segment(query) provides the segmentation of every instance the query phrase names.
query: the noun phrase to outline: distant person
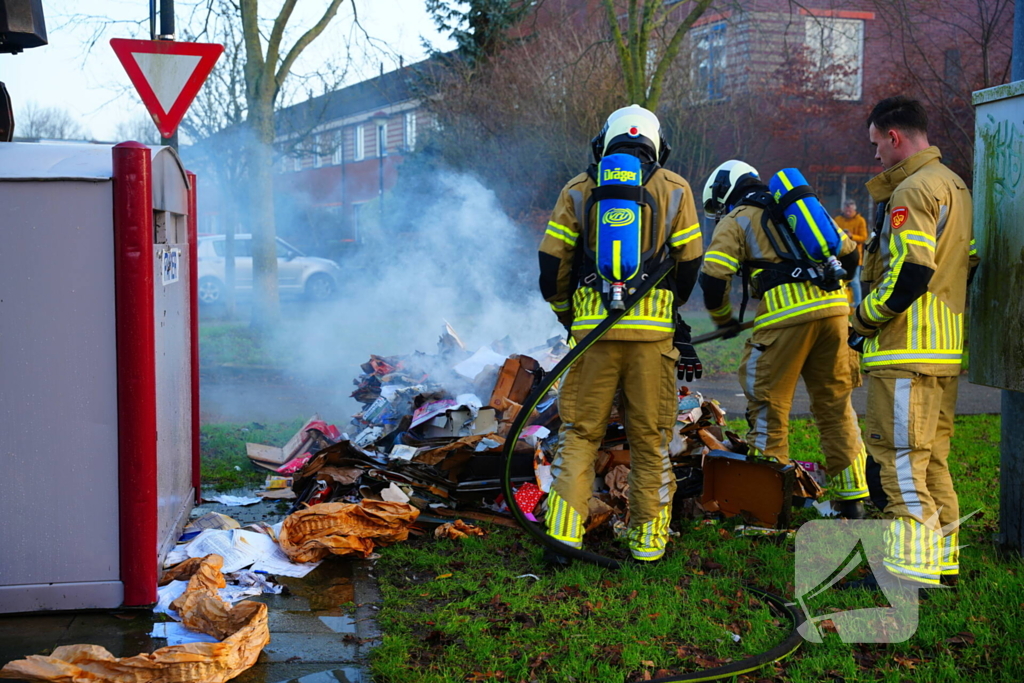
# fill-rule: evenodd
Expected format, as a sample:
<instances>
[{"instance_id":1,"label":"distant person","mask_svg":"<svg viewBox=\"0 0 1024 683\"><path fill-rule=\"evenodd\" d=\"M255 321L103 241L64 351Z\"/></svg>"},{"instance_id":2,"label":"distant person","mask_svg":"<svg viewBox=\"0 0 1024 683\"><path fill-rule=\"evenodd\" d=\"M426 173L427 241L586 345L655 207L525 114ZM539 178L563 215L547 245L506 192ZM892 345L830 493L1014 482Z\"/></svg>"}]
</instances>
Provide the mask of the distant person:
<instances>
[{"instance_id":1,"label":"distant person","mask_svg":"<svg viewBox=\"0 0 1024 683\"><path fill-rule=\"evenodd\" d=\"M919 101L900 96L880 100L868 117L868 137L884 170L866 184L875 202L886 202L871 240L867 245L863 276L868 292L852 317L851 345L860 350L868 381L866 426L869 457L867 471L871 497L893 520L886 533L885 568L897 579L925 585L954 584L959 573L958 540L959 507L948 464L963 344L966 291L970 276L978 262L972 232L972 198L964 180L940 162L941 150L929 144L926 112ZM870 576L858 583L867 588L877 587L878 576Z\"/></svg>"},{"instance_id":2,"label":"distant person","mask_svg":"<svg viewBox=\"0 0 1024 683\"><path fill-rule=\"evenodd\" d=\"M837 224L857 246L861 264L863 262L863 246L869 237L865 218L858 212L856 202L852 200L848 200L844 203L842 213L834 217ZM862 298L861 277L860 279L861 268L859 264L850 277L850 284L854 297L854 306L860 305Z\"/></svg>"},{"instance_id":3,"label":"distant person","mask_svg":"<svg viewBox=\"0 0 1024 683\"><path fill-rule=\"evenodd\" d=\"M648 273L666 258L675 262L671 272L571 366L562 383L557 404L562 422L551 470L554 477L547 500L546 524L549 536L576 549L581 547L593 489L595 463L616 394L620 392L632 465L629 476L629 525L626 538L633 559L644 564L660 560L665 552L676 482L668 448L677 414L676 371L688 380L701 377L701 364L690 342L690 330L676 310L686 302L696 282L703 245L694 196L686 179L662 167L669 153L657 116L637 104L614 111L591 144L595 164L569 181L561 191L539 250L540 290L558 318L579 343L628 297L617 298L615 288L626 283L610 283L601 273L608 262L621 266L620 256L632 253L628 246L601 252L599 237L609 235L606 225L629 225L643 231L639 252L652 254L641 270ZM644 192L645 204L634 203L632 208L603 208L610 189L628 187L608 183L626 178ZM544 554L547 562L562 562L551 552Z\"/></svg>"}]
</instances>

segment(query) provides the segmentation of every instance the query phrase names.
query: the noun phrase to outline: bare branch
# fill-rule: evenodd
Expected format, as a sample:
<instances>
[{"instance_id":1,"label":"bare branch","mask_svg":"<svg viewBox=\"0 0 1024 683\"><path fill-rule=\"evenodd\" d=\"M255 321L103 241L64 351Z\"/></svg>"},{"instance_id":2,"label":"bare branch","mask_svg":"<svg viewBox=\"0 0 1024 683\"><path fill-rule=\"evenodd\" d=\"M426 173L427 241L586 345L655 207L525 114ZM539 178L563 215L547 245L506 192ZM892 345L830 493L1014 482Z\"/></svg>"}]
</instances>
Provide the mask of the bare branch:
<instances>
[{"instance_id":1,"label":"bare branch","mask_svg":"<svg viewBox=\"0 0 1024 683\"><path fill-rule=\"evenodd\" d=\"M295 61L306 47L323 32L337 13L339 7L344 0L333 0L319 21L299 38L292 47L277 71L275 79L278 89L283 84ZM354 8L354 0L350 0L352 3Z\"/></svg>"}]
</instances>

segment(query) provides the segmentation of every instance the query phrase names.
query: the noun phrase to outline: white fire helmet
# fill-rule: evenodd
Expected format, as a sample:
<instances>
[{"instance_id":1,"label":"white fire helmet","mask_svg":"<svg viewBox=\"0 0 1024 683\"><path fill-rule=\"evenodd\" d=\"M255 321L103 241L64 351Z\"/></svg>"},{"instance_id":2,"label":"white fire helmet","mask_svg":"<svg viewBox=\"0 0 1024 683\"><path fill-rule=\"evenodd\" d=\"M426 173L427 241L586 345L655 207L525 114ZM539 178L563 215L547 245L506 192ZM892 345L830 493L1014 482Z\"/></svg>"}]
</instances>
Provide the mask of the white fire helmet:
<instances>
[{"instance_id":1,"label":"white fire helmet","mask_svg":"<svg viewBox=\"0 0 1024 683\"><path fill-rule=\"evenodd\" d=\"M706 217L714 218L720 214L726 207L725 203L742 179L747 178L754 180L759 180L757 169L740 160L729 160L718 166L710 175L704 186L703 195L703 206Z\"/></svg>"},{"instance_id":2,"label":"white fire helmet","mask_svg":"<svg viewBox=\"0 0 1024 683\"><path fill-rule=\"evenodd\" d=\"M659 120L655 114L637 104L634 104L617 110L610 114L600 136L600 155L596 155L599 149L595 149L595 157L604 156L614 147L620 144L637 144L649 147L652 152L653 160L659 160L664 144Z\"/></svg>"}]
</instances>

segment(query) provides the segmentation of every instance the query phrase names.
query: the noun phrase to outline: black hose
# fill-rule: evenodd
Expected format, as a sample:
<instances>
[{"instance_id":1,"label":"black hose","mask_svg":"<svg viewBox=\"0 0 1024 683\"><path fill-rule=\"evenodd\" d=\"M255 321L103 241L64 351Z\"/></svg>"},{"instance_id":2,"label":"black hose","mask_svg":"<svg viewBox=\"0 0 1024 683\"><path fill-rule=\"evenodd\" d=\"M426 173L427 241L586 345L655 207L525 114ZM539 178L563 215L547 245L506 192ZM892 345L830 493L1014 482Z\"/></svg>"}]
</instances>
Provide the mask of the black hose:
<instances>
[{"instance_id":1,"label":"black hose","mask_svg":"<svg viewBox=\"0 0 1024 683\"><path fill-rule=\"evenodd\" d=\"M502 484L505 500L513 516L524 530L543 546L560 555L611 569L621 569L621 564L615 559L567 545L549 536L541 525L528 519L519 507L512 488L511 470L515 446L533 411L563 374L615 324L671 271L674 262L667 257L628 299L623 310L609 312L608 316L563 358L530 393L513 422L507 435L503 450L505 465ZM688 674L653 679L651 683L665 683L681 681L711 681L747 673L789 656L801 646L802 638L798 629L804 617L781 597L746 585L746 589L773 605L790 618L793 627L786 639L768 651L726 665Z\"/></svg>"}]
</instances>

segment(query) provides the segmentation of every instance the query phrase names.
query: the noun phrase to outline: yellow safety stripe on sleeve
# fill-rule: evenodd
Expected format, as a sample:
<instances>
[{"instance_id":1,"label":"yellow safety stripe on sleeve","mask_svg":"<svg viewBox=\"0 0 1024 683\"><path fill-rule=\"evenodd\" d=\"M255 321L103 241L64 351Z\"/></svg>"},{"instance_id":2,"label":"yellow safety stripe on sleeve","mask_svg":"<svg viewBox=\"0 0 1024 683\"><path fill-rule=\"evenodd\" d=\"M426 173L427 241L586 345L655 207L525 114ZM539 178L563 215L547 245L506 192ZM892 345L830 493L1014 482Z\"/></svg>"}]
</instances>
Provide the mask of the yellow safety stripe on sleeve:
<instances>
[{"instance_id":1,"label":"yellow safety stripe on sleeve","mask_svg":"<svg viewBox=\"0 0 1024 683\"><path fill-rule=\"evenodd\" d=\"M808 282L793 282L780 285L769 290L763 297L766 309L764 313L756 317L754 326L755 330L770 326L803 314L828 308L848 307L849 303L843 291L827 292Z\"/></svg>"},{"instance_id":2,"label":"yellow safety stripe on sleeve","mask_svg":"<svg viewBox=\"0 0 1024 683\"><path fill-rule=\"evenodd\" d=\"M571 305L569 300L562 301L550 302L550 306L553 311L557 313L568 311L570 309Z\"/></svg>"},{"instance_id":3,"label":"yellow safety stripe on sleeve","mask_svg":"<svg viewBox=\"0 0 1024 683\"><path fill-rule=\"evenodd\" d=\"M942 575L955 575L959 573L959 567L958 562L960 545L958 545L959 531L954 531L942 539L940 563L940 570Z\"/></svg>"},{"instance_id":4,"label":"yellow safety stripe on sleeve","mask_svg":"<svg viewBox=\"0 0 1024 683\"><path fill-rule=\"evenodd\" d=\"M664 554L668 538L670 505L662 507L655 519L640 525L630 528L627 533L627 539L632 554L635 559L646 561L653 561L661 558Z\"/></svg>"},{"instance_id":5,"label":"yellow safety stripe on sleeve","mask_svg":"<svg viewBox=\"0 0 1024 683\"><path fill-rule=\"evenodd\" d=\"M897 518L892 521L886 531L884 537L886 548L883 563L890 572L905 578L929 584L938 584L941 572L940 563L942 537L930 528L913 518Z\"/></svg>"},{"instance_id":6,"label":"yellow safety stripe on sleeve","mask_svg":"<svg viewBox=\"0 0 1024 683\"><path fill-rule=\"evenodd\" d=\"M705 256L705 261L708 261L722 265L734 273L738 271L740 263L737 259L723 252L715 250L716 251L709 251Z\"/></svg>"},{"instance_id":7,"label":"yellow safety stripe on sleeve","mask_svg":"<svg viewBox=\"0 0 1024 683\"><path fill-rule=\"evenodd\" d=\"M579 234L566 227L549 220L546 234L566 242L571 247L575 247Z\"/></svg>"},{"instance_id":8,"label":"yellow safety stripe on sleeve","mask_svg":"<svg viewBox=\"0 0 1024 683\"><path fill-rule=\"evenodd\" d=\"M934 349L929 351L901 350L895 351L889 350L863 353L863 364L866 368L890 365L913 364L928 364L959 365L962 361L962 350L950 350ZM867 343L864 348L867 352Z\"/></svg>"},{"instance_id":9,"label":"yellow safety stripe on sleeve","mask_svg":"<svg viewBox=\"0 0 1024 683\"><path fill-rule=\"evenodd\" d=\"M933 253L935 252L936 242L932 236L920 231L905 230L900 236L907 245L913 244L924 247Z\"/></svg>"},{"instance_id":10,"label":"yellow safety stripe on sleeve","mask_svg":"<svg viewBox=\"0 0 1024 683\"><path fill-rule=\"evenodd\" d=\"M655 288L630 310L614 325L612 329L626 329L664 331L672 331L676 328L673 316L673 296L670 290ZM585 331L596 328L608 315L599 292L589 287L579 287L574 294L573 305L576 314L572 327L573 331Z\"/></svg>"},{"instance_id":11,"label":"yellow safety stripe on sleeve","mask_svg":"<svg viewBox=\"0 0 1024 683\"><path fill-rule=\"evenodd\" d=\"M885 322L891 317L879 308L891 297L907 254L907 244L905 240L897 235L889 240L890 262L890 267L885 277L880 283L877 288L864 298L864 316L867 322L879 325Z\"/></svg>"},{"instance_id":12,"label":"yellow safety stripe on sleeve","mask_svg":"<svg viewBox=\"0 0 1024 683\"><path fill-rule=\"evenodd\" d=\"M970 241L970 246L969 255L974 257L977 253L977 251L975 239L972 238Z\"/></svg>"},{"instance_id":13,"label":"yellow safety stripe on sleeve","mask_svg":"<svg viewBox=\"0 0 1024 683\"><path fill-rule=\"evenodd\" d=\"M832 255L829 249L827 240L825 238L806 204L806 201L801 199L795 202L808 225L811 229L817 242L823 253L826 257ZM779 177L787 191L792 190L794 187L784 172L779 172ZM775 197L776 201L780 200L781 195Z\"/></svg>"},{"instance_id":14,"label":"yellow safety stripe on sleeve","mask_svg":"<svg viewBox=\"0 0 1024 683\"><path fill-rule=\"evenodd\" d=\"M553 538L576 548L581 548L584 531L583 524L583 517L571 506L552 488L547 499L547 505L546 524L549 535Z\"/></svg>"},{"instance_id":15,"label":"yellow safety stripe on sleeve","mask_svg":"<svg viewBox=\"0 0 1024 683\"><path fill-rule=\"evenodd\" d=\"M669 242L670 247L675 248L686 244L701 237L700 224L698 223L683 230L673 233Z\"/></svg>"},{"instance_id":16,"label":"yellow safety stripe on sleeve","mask_svg":"<svg viewBox=\"0 0 1024 683\"><path fill-rule=\"evenodd\" d=\"M866 451L862 442L859 452L853 463L835 477L831 477L829 483L837 499L842 500L857 500L865 498L869 495L866 477Z\"/></svg>"}]
</instances>

